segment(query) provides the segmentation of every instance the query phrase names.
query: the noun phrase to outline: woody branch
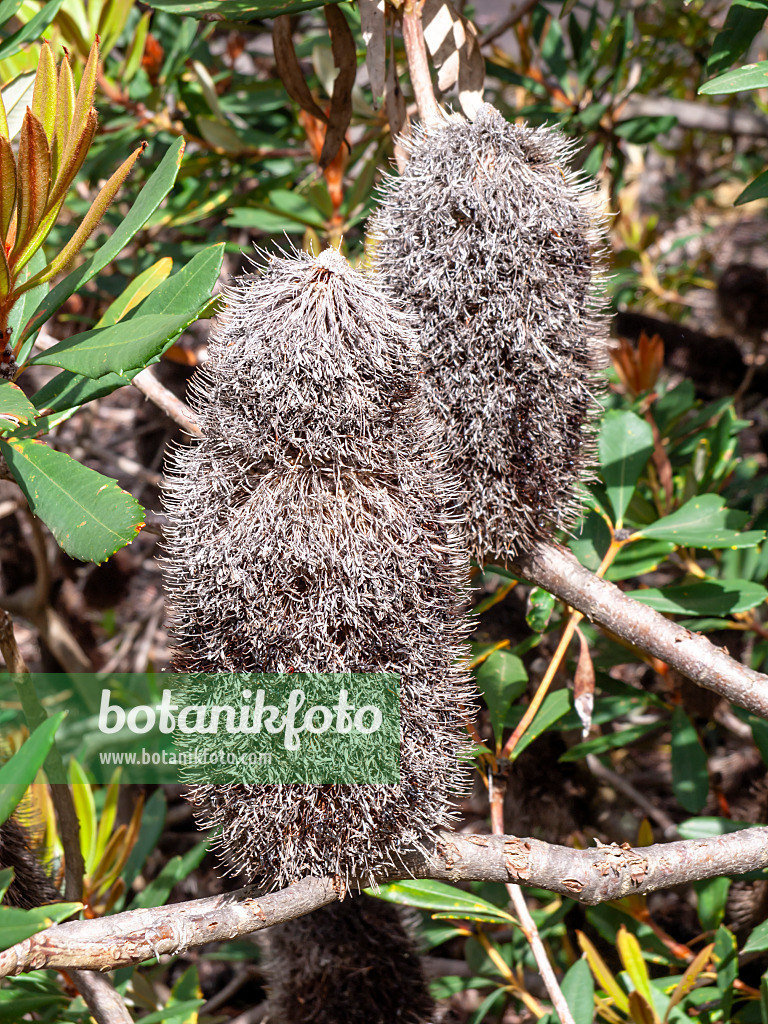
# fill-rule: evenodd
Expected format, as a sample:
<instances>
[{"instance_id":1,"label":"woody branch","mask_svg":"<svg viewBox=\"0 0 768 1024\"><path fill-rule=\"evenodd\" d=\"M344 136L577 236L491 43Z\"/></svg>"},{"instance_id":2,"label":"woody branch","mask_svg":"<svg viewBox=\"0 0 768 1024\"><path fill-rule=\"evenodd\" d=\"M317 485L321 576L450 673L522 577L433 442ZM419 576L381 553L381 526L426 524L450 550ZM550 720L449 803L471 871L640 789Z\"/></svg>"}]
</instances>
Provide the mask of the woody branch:
<instances>
[{"instance_id":1,"label":"woody branch","mask_svg":"<svg viewBox=\"0 0 768 1024\"><path fill-rule=\"evenodd\" d=\"M513 836L443 834L442 841L429 857L414 853L402 870L378 878L382 882L409 876L453 882L484 881L521 884L547 889L590 905L727 874L739 874L768 867L768 827L755 827L716 837L633 848L612 843L581 851ZM231 940L298 917L329 904L344 895L338 879L311 876L271 895L258 895L253 888L159 908L129 911L103 918L69 922L49 928L0 953L0 978L42 968L108 970L219 941Z\"/></svg>"}]
</instances>

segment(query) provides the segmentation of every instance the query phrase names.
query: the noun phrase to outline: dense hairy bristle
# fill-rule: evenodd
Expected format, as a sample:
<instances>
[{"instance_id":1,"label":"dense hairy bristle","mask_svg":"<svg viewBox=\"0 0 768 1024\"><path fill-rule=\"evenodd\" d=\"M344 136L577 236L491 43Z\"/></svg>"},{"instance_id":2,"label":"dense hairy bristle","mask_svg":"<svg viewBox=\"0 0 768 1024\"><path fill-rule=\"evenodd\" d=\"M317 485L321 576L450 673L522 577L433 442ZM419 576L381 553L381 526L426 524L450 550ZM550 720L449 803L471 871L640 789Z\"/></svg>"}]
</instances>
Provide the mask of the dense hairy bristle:
<instances>
[{"instance_id":1,"label":"dense hairy bristle","mask_svg":"<svg viewBox=\"0 0 768 1024\"><path fill-rule=\"evenodd\" d=\"M304 1021L316 1024L425 1024L431 1021L434 1007L413 942L404 928L396 907L364 895L326 907L304 918L271 928L268 933L269 951L266 966L267 985L269 992L269 1020L277 1024L294 1024Z\"/></svg>"},{"instance_id":2,"label":"dense hairy bristle","mask_svg":"<svg viewBox=\"0 0 768 1024\"><path fill-rule=\"evenodd\" d=\"M567 169L572 146L557 129L511 125L493 108L485 104L472 124L456 116L416 133L405 144L411 156L401 176L389 178L383 187L380 208L369 223L374 270L418 321L429 404L445 423L452 464L466 489L470 546L475 557L515 555L535 539L572 524L579 507L578 485L593 461L593 420L599 368L604 362L605 325L595 303L597 233L593 189Z\"/></svg>"},{"instance_id":3,"label":"dense hairy bristle","mask_svg":"<svg viewBox=\"0 0 768 1024\"><path fill-rule=\"evenodd\" d=\"M401 785L197 785L190 795L201 825L221 828L220 847L230 866L267 887L280 887L311 872L369 879L377 867L394 865L401 854L430 841L450 820L453 800L466 781L456 759L464 744L463 716L472 710L466 671L460 664L466 627L462 620L466 557L461 545L458 493L439 452L440 432L425 410L416 343L409 323L380 288L351 269L340 254L331 249L318 256L272 257L255 280L242 282L228 293L228 307L213 336L208 364L195 375L192 391L204 435L200 442L178 452L166 504L168 515L166 578L173 607L177 670L215 672L398 672L401 677Z\"/></svg>"}]
</instances>

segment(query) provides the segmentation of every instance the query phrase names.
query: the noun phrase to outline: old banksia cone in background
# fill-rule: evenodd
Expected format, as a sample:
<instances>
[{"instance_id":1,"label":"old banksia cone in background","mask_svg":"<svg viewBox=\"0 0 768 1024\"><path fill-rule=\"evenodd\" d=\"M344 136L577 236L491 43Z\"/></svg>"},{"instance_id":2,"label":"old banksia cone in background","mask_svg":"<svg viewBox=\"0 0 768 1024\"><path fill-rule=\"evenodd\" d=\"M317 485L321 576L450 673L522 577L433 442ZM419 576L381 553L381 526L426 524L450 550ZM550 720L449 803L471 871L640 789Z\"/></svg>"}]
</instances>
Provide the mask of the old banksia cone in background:
<instances>
[{"instance_id":1,"label":"old banksia cone in background","mask_svg":"<svg viewBox=\"0 0 768 1024\"><path fill-rule=\"evenodd\" d=\"M462 587L466 562L456 527L457 490L437 456L438 429L425 411L416 344L408 323L376 286L351 269L339 252L328 250L318 257L271 258L257 280L234 288L210 348L210 359L192 383L194 400L201 417L203 441L178 453L175 479L167 503L169 519L167 580L174 611L177 670L211 672L398 672L401 677L401 785L197 785L190 796L201 824L222 828L220 847L231 865L265 886L279 887L310 873L368 878L377 867L392 864L415 843L427 842L450 820L452 795L464 779L457 762L468 696L466 672L459 664L464 636Z\"/></svg>"},{"instance_id":2,"label":"old banksia cone in background","mask_svg":"<svg viewBox=\"0 0 768 1024\"><path fill-rule=\"evenodd\" d=\"M475 557L514 555L537 538L572 522L578 510L577 485L589 466L593 450L591 421L597 384L595 371L604 361L604 328L593 298L595 231L588 187L567 169L572 145L555 129L512 125L486 104L472 123L454 116L417 133L409 143L410 159L401 176L389 179L370 227L375 269L418 320L430 406L445 421L452 462L466 489L470 546Z\"/></svg>"}]
</instances>

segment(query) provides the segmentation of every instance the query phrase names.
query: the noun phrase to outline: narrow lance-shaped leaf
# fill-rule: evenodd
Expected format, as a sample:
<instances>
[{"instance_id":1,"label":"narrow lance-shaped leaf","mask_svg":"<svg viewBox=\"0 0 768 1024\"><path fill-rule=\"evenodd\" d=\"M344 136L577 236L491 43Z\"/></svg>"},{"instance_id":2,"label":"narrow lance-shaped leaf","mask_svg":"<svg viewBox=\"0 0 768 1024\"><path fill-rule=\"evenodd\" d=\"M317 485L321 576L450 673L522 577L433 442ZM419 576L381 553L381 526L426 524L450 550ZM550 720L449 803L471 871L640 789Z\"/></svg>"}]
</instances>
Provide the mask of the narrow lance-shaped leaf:
<instances>
[{"instance_id":1,"label":"narrow lance-shaped leaf","mask_svg":"<svg viewBox=\"0 0 768 1024\"><path fill-rule=\"evenodd\" d=\"M0 386L0 429L8 429L12 425L29 424L40 414L18 386L8 381L1 381Z\"/></svg>"},{"instance_id":2,"label":"narrow lance-shaped leaf","mask_svg":"<svg viewBox=\"0 0 768 1024\"><path fill-rule=\"evenodd\" d=\"M54 741L55 733L66 713L62 711L51 717L37 727L23 744L0 769L0 822L4 822L14 810L45 761Z\"/></svg>"},{"instance_id":3,"label":"narrow lance-shaped leaf","mask_svg":"<svg viewBox=\"0 0 768 1024\"><path fill-rule=\"evenodd\" d=\"M10 294L12 283L12 277L4 246L0 240L0 299L4 299Z\"/></svg>"},{"instance_id":4,"label":"narrow lance-shaped leaf","mask_svg":"<svg viewBox=\"0 0 768 1024\"><path fill-rule=\"evenodd\" d=\"M9 131L6 110L4 101L2 97L2 93L0 91L0 138L10 141Z\"/></svg>"},{"instance_id":5,"label":"narrow lance-shaped leaf","mask_svg":"<svg viewBox=\"0 0 768 1024\"><path fill-rule=\"evenodd\" d=\"M272 32L274 56L278 74L289 96L304 110L325 123L329 123L328 116L317 104L311 94L300 67L293 43L290 16L281 14L274 19Z\"/></svg>"},{"instance_id":6,"label":"narrow lance-shaped leaf","mask_svg":"<svg viewBox=\"0 0 768 1024\"><path fill-rule=\"evenodd\" d=\"M122 321L112 326L86 332L66 339L41 353L32 359L31 364L53 365L97 380L111 373L123 374L145 366L150 359L162 350L170 338L177 336L186 326L196 318L196 309L182 314L137 316L128 321Z\"/></svg>"},{"instance_id":7,"label":"narrow lance-shaped leaf","mask_svg":"<svg viewBox=\"0 0 768 1024\"><path fill-rule=\"evenodd\" d=\"M52 142L56 117L57 97L57 79L55 61L50 46L47 41L43 41L39 55L31 108L33 113L42 124L49 144Z\"/></svg>"},{"instance_id":8,"label":"narrow lance-shaped leaf","mask_svg":"<svg viewBox=\"0 0 768 1024\"><path fill-rule=\"evenodd\" d=\"M49 211L56 204L60 205L76 175L81 167L89 150L97 129L98 119L95 109L91 108L87 115L85 125L74 146L66 150L61 159L57 175L52 187L48 207Z\"/></svg>"},{"instance_id":9,"label":"narrow lance-shaped leaf","mask_svg":"<svg viewBox=\"0 0 768 1024\"><path fill-rule=\"evenodd\" d=\"M68 55L66 51L59 68L57 91L57 100L56 115L52 148L52 174L55 183L62 164L64 152L73 116L75 103L75 88Z\"/></svg>"},{"instance_id":10,"label":"narrow lance-shaped leaf","mask_svg":"<svg viewBox=\"0 0 768 1024\"><path fill-rule=\"evenodd\" d=\"M10 262L14 264L13 253L19 251L34 231L42 218L48 198L50 183L50 154L47 140L43 126L28 107L21 129L19 144L17 185L18 189L18 220L16 237Z\"/></svg>"},{"instance_id":11,"label":"narrow lance-shaped leaf","mask_svg":"<svg viewBox=\"0 0 768 1024\"><path fill-rule=\"evenodd\" d=\"M117 486L114 481L82 465L64 453L56 451L35 439L0 439L0 448L15 478L21 487L34 514L44 521L66 553L83 561L102 562L134 539L143 524L143 509L135 499Z\"/></svg>"},{"instance_id":12,"label":"narrow lance-shaped leaf","mask_svg":"<svg viewBox=\"0 0 768 1024\"><path fill-rule=\"evenodd\" d=\"M16 163L10 142L0 134L0 244L6 241L8 232L15 208L16 188Z\"/></svg>"},{"instance_id":13,"label":"narrow lance-shaped leaf","mask_svg":"<svg viewBox=\"0 0 768 1024\"><path fill-rule=\"evenodd\" d=\"M49 265L39 274L27 281L23 287L24 292L37 285L48 281L62 271L82 247L101 219L138 158L147 146L144 142L121 166L112 176L104 186L94 201L91 207L73 236Z\"/></svg>"},{"instance_id":14,"label":"narrow lance-shaped leaf","mask_svg":"<svg viewBox=\"0 0 768 1024\"><path fill-rule=\"evenodd\" d=\"M345 17L336 4L328 4L323 9L330 32L334 62L338 70L333 86L329 124L326 133L319 162L322 168L327 167L335 157L343 143L352 115L352 93L355 82L357 69L356 47L354 38Z\"/></svg>"},{"instance_id":15,"label":"narrow lance-shaped leaf","mask_svg":"<svg viewBox=\"0 0 768 1024\"><path fill-rule=\"evenodd\" d=\"M96 132L97 124L97 113L92 109L89 115L85 131L79 139L77 147L69 155L66 161L62 166L56 182L49 195L45 213L33 234L19 252L14 263L16 275L40 248L56 222L67 195L68 190L87 154Z\"/></svg>"},{"instance_id":16,"label":"narrow lance-shaped leaf","mask_svg":"<svg viewBox=\"0 0 768 1024\"><path fill-rule=\"evenodd\" d=\"M31 338L72 293L89 281L113 260L143 226L171 189L178 173L185 145L184 139L180 138L170 147L144 187L125 218L110 237L92 257L56 285L30 308L32 312L19 336L23 346L19 358L25 359L31 347ZM17 289L18 295L26 289Z\"/></svg>"},{"instance_id":17,"label":"narrow lance-shaped leaf","mask_svg":"<svg viewBox=\"0 0 768 1024\"><path fill-rule=\"evenodd\" d=\"M161 283L169 276L173 263L171 257L163 257L149 267L130 283L117 299L112 302L95 326L96 329L114 325L148 296Z\"/></svg>"},{"instance_id":18,"label":"narrow lance-shaped leaf","mask_svg":"<svg viewBox=\"0 0 768 1024\"><path fill-rule=\"evenodd\" d=\"M99 54L98 43L94 40L83 74L75 102L73 114L65 149L65 159L76 146L79 138L86 128L88 115L93 106L99 61Z\"/></svg>"}]
</instances>

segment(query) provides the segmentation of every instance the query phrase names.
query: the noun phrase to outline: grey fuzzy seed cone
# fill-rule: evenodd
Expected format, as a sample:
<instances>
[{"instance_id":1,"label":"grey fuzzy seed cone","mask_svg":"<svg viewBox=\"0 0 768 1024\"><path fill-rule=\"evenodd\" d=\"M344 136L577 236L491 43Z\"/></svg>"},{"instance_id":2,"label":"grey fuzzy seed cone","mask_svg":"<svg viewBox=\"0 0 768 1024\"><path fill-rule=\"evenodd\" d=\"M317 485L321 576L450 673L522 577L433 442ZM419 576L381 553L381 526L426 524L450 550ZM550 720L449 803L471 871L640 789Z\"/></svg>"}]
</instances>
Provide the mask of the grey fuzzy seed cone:
<instances>
[{"instance_id":1,"label":"grey fuzzy seed cone","mask_svg":"<svg viewBox=\"0 0 768 1024\"><path fill-rule=\"evenodd\" d=\"M303 253L270 258L254 282L246 279L228 291L228 305L213 334L208 361L192 380L191 397L200 417L203 440L174 454L166 506L169 522L165 571L176 648L174 669L186 672L398 672L401 677L401 785L195 785L190 796L199 825L222 828L218 845L226 865L269 890L312 873L367 880L380 868L395 866L407 851L430 843L452 818L455 799L468 782L456 759L466 746L463 718L474 711L467 670L462 661L467 627L463 619L466 564L457 485L444 466L439 428L426 411L414 330L383 289L351 269L339 253L329 249L316 259Z\"/></svg>"},{"instance_id":2,"label":"grey fuzzy seed cone","mask_svg":"<svg viewBox=\"0 0 768 1024\"><path fill-rule=\"evenodd\" d=\"M601 387L599 369L606 363L606 320L600 309L600 219L596 211L595 188L567 169L573 146L557 129L513 125L486 103L472 123L454 115L403 142L411 156L401 176L390 176L382 186L380 206L369 222L374 276L387 285L418 324L429 406L444 423L452 467L465 488L469 546L476 559L512 557L539 539L572 525L580 508L580 486L592 471L595 456L594 421Z\"/></svg>"}]
</instances>

